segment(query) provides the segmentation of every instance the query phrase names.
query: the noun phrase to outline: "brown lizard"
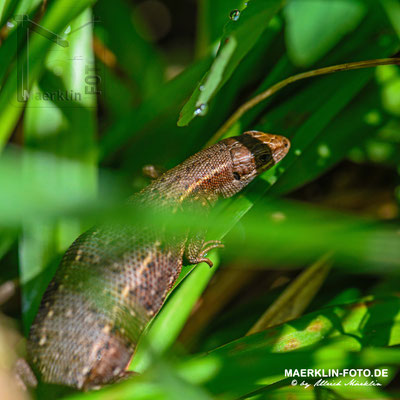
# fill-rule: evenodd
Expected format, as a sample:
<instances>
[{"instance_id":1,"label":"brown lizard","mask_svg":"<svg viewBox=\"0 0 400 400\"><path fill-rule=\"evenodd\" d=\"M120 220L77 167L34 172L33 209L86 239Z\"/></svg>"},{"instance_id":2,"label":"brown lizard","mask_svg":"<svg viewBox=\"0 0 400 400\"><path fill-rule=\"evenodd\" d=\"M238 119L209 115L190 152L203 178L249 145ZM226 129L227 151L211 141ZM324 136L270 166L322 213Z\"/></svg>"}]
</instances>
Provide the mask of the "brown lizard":
<instances>
[{"instance_id":1,"label":"brown lizard","mask_svg":"<svg viewBox=\"0 0 400 400\"><path fill-rule=\"evenodd\" d=\"M127 374L126 369L133 355L139 337L146 325L160 309L167 294L179 275L184 258L190 264L205 262L212 266L212 262L205 256L208 251L222 244L218 241L204 242L204 232L170 237L166 235L165 230L127 224L122 225L94 227L80 236L67 250L54 277L44 295L36 317L31 327L27 345L28 361L44 382L64 385L86 390L115 381ZM259 174L279 162L288 152L291 143L285 137L251 131L236 137L227 138L197 153L176 167L164 173L130 200L130 204L139 207L143 205L155 206L172 212L179 208L198 204L207 210L220 197L229 197L240 191Z\"/></svg>"}]
</instances>

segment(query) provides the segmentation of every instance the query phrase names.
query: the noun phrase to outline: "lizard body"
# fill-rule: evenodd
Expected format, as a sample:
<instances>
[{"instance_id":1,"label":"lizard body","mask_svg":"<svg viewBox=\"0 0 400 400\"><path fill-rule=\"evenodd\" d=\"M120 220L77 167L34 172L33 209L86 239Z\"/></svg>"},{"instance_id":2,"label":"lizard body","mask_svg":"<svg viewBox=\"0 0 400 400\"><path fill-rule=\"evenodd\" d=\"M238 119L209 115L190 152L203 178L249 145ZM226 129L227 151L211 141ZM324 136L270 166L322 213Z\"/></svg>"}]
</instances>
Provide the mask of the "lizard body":
<instances>
[{"instance_id":1,"label":"lizard body","mask_svg":"<svg viewBox=\"0 0 400 400\"><path fill-rule=\"evenodd\" d=\"M70 386L80 389L89 389L114 381L124 374L133 354L140 335L151 318L159 311L167 294L179 275L184 257L191 265L205 261L211 266L211 261L204 257L206 252L221 245L219 241L204 242L204 234L196 232L171 238L163 231L128 224L124 225L94 227L80 236L66 252L54 277L44 295L36 317L31 327L28 342L28 360L43 381ZM236 137L225 139L212 146L197 153L176 167L166 172L129 200L131 204L139 207L143 204L169 210L197 204L206 209L214 204L219 197L230 197L247 185L256 175L274 165L287 154L291 143L284 137L252 131Z\"/></svg>"}]
</instances>

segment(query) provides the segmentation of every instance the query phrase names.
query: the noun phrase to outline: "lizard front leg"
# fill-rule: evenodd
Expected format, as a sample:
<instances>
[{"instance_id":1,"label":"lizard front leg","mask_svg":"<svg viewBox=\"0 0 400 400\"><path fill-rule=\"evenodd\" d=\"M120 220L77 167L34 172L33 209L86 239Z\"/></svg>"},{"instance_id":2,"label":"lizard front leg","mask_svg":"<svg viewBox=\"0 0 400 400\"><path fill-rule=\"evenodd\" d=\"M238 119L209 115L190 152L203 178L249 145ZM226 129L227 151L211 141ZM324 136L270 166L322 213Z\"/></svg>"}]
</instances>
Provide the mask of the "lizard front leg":
<instances>
[{"instance_id":1,"label":"lizard front leg","mask_svg":"<svg viewBox=\"0 0 400 400\"><path fill-rule=\"evenodd\" d=\"M205 233L205 232L190 235L188 239L185 247L185 251L184 255L189 264L197 264L205 261L210 267L214 266L211 260L205 256L208 252L215 248L223 248L224 246L220 240L216 240L204 241Z\"/></svg>"}]
</instances>

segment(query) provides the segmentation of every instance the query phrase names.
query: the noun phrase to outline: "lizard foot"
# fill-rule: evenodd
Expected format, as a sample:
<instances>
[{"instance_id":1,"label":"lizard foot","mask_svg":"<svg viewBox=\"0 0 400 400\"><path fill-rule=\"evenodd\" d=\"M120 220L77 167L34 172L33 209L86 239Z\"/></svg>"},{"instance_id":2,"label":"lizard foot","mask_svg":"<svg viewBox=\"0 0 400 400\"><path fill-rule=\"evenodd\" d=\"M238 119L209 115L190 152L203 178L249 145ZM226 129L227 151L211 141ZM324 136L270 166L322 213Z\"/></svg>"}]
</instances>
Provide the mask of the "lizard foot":
<instances>
[{"instance_id":1,"label":"lizard foot","mask_svg":"<svg viewBox=\"0 0 400 400\"><path fill-rule=\"evenodd\" d=\"M210 251L215 248L223 248L224 246L220 240L211 240L204 243L203 244L201 249L197 257L190 258L189 261L192 264L197 264L203 262L207 263L210 267L210 268L214 266L212 262L209 258L205 257L204 256Z\"/></svg>"}]
</instances>

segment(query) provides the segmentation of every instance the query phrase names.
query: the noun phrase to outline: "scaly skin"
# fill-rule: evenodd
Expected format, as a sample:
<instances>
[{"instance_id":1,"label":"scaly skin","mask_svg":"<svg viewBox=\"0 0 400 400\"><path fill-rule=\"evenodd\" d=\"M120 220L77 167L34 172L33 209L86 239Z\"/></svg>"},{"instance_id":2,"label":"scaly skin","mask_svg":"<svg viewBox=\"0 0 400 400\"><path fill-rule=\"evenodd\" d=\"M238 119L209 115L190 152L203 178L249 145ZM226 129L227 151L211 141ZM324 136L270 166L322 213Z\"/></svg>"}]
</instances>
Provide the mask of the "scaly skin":
<instances>
[{"instance_id":1,"label":"scaly skin","mask_svg":"<svg viewBox=\"0 0 400 400\"><path fill-rule=\"evenodd\" d=\"M204 261L212 265L211 261L203 256L211 249L222 245L217 241L204 243L204 232L193 232L173 238L167 236L164 229L147 228L131 224L94 227L80 236L65 253L58 270L45 293L28 339L28 360L44 382L66 385L85 390L112 382L123 376L133 354L140 335L148 322L160 309L166 296L180 273L184 257L192 264ZM220 197L230 197L247 185L255 176L279 162L288 152L291 143L284 137L251 131L237 137L229 138L199 152L153 181L150 185L130 199L130 203L137 207L148 205L172 212L195 205L206 210Z\"/></svg>"}]
</instances>

